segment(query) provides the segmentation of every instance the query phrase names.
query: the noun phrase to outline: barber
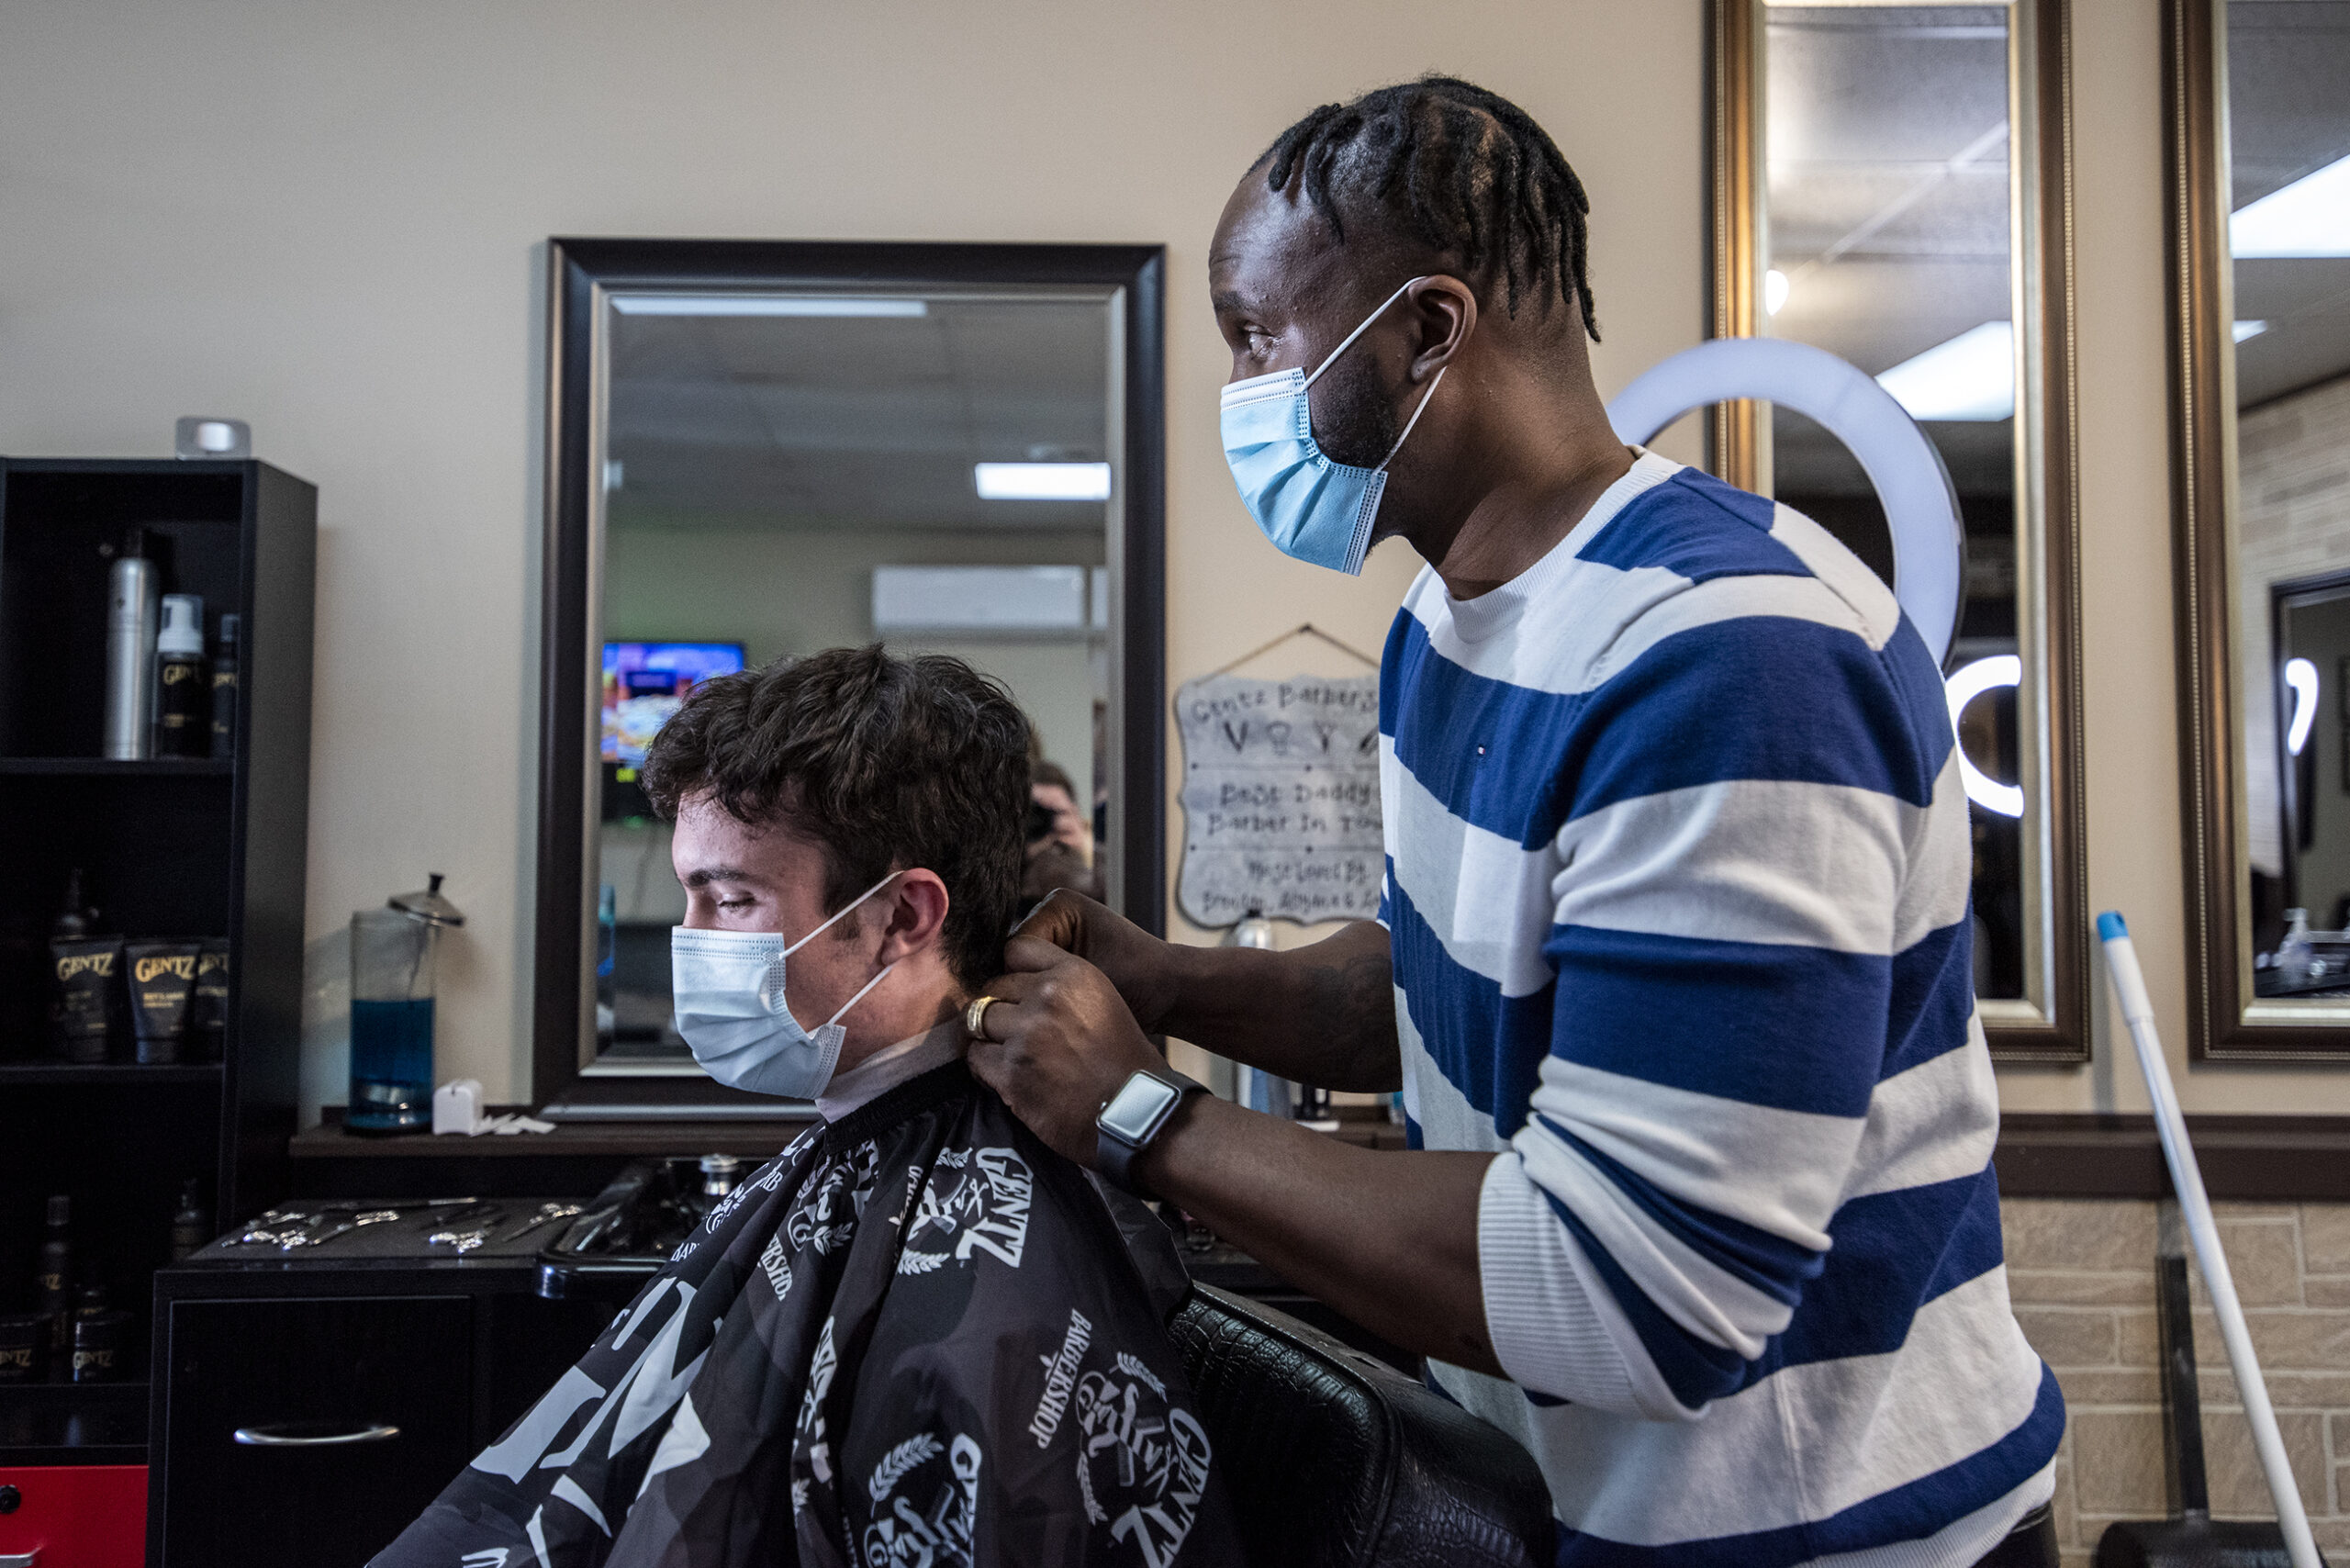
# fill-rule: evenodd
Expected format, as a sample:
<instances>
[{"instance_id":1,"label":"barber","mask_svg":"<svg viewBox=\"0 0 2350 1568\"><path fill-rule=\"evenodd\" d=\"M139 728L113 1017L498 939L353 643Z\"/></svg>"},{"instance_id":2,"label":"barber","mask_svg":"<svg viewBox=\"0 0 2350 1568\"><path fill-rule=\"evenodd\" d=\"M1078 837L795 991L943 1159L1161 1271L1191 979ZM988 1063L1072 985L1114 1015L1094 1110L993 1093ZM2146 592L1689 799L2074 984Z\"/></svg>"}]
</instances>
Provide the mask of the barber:
<instances>
[{"instance_id":1,"label":"barber","mask_svg":"<svg viewBox=\"0 0 2350 1568\"><path fill-rule=\"evenodd\" d=\"M2046 1507L2065 1413L2054 1382L2017 1328L2005 1291L1995 1176L1996 1092L1970 983L1968 816L1936 665L1883 584L1811 521L1617 441L1591 377L1584 192L1549 137L1516 106L1461 82L1430 78L1314 111L1248 172L1223 213L1209 259L1214 316L1234 356L1223 437L1242 495L1270 541L1294 557L1352 574L1377 539L1400 535L1426 559L1382 658L1381 737L1387 868L1380 917L1293 952L1175 946L1066 891L1038 908L971 1014L973 1068L1055 1148L1192 1213L1288 1281L1428 1362L1437 1387L1522 1440L1550 1484L1564 1562L1916 1565L2055 1562ZM1169 1032L1273 1074L1346 1091L1403 1090L1414 1150L1371 1152L1221 1101L1172 1074L1144 1036Z\"/></svg>"}]
</instances>

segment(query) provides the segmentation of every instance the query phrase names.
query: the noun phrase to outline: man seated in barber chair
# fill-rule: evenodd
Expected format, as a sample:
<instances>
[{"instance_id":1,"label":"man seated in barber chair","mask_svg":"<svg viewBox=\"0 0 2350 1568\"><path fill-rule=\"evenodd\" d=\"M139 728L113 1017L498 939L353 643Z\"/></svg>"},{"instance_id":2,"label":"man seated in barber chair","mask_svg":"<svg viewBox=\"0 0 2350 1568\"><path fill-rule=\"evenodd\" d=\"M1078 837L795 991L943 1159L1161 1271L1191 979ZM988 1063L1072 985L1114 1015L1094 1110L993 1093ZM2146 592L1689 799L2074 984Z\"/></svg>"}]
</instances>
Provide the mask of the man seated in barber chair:
<instances>
[{"instance_id":1,"label":"man seated in barber chair","mask_svg":"<svg viewBox=\"0 0 2350 1568\"><path fill-rule=\"evenodd\" d=\"M728 1568L755 1564L1222 1563L1242 1561L1211 1442L1167 1326L1187 1287L1164 1226L1035 1138L963 1065L974 983L998 970L1021 881L1030 789L1028 722L1003 691L954 658L896 659L873 647L838 650L700 683L655 742L643 776L652 799L677 824L672 855L689 910L672 943L678 1028L713 1077L749 1091L814 1099L822 1119L721 1205L579 1362L375 1562L382 1568L628 1563Z\"/></svg>"}]
</instances>

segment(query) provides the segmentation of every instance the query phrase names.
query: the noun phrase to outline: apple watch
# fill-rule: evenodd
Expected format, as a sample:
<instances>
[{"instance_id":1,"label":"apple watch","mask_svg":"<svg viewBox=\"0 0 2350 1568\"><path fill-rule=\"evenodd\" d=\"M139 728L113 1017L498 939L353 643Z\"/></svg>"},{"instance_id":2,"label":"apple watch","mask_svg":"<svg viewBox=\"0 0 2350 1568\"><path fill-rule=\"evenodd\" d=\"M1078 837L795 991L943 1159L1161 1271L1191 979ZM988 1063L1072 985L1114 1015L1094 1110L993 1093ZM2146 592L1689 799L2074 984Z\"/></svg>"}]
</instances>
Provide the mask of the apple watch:
<instances>
[{"instance_id":1,"label":"apple watch","mask_svg":"<svg viewBox=\"0 0 2350 1568\"><path fill-rule=\"evenodd\" d=\"M1205 1087L1168 1067L1136 1070L1103 1105L1097 1116L1097 1169L1102 1176L1123 1190L1142 1197L1147 1195L1133 1173L1133 1162L1159 1135L1188 1094L1207 1092Z\"/></svg>"}]
</instances>

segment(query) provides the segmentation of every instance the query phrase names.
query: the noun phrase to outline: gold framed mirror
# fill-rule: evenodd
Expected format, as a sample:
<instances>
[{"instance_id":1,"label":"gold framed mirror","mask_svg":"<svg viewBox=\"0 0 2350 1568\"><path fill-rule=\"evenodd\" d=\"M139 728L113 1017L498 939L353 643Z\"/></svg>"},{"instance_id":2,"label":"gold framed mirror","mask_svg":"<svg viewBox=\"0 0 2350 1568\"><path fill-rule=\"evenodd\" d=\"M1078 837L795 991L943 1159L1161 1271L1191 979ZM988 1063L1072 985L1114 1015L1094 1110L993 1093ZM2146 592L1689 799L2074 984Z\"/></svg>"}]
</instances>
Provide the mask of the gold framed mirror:
<instances>
[{"instance_id":1,"label":"gold framed mirror","mask_svg":"<svg viewBox=\"0 0 2350 1568\"><path fill-rule=\"evenodd\" d=\"M2202 1058L2296 1060L2350 1059L2350 7L2333 0L2169 0L2164 17L2171 212L2173 493L2187 849L2188 980L2192 1052Z\"/></svg>"},{"instance_id":2,"label":"gold framed mirror","mask_svg":"<svg viewBox=\"0 0 2350 1568\"><path fill-rule=\"evenodd\" d=\"M1975 973L1980 1012L1995 1055L2009 1060L2086 1061L2088 1055L2088 947L2082 790L2071 230L2069 14L2065 0L1968 6L1713 1L1710 13L1711 334L1789 337L1833 352L1874 376L1916 418L1947 469L1965 522L1964 610L1944 668L1973 811ZM1785 409L1744 401L1716 406L1707 427L1712 466L1726 480L1782 500L1826 526L1890 581L1893 552L1883 512L1857 462L1818 426Z\"/></svg>"}]
</instances>

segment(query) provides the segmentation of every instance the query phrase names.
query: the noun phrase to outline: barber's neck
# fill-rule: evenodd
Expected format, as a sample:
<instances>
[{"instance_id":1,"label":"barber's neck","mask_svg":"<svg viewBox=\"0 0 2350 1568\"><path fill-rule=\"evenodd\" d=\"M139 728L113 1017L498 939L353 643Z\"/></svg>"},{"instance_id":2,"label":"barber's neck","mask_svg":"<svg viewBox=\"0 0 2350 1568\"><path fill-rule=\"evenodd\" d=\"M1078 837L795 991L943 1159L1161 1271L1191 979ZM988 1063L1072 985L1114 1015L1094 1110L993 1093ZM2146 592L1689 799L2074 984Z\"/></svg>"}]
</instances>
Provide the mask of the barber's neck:
<instances>
[{"instance_id":1,"label":"barber's neck","mask_svg":"<svg viewBox=\"0 0 2350 1568\"><path fill-rule=\"evenodd\" d=\"M1635 456L1617 437L1579 353L1568 366L1529 364L1519 354L1494 354L1462 380L1463 404L1441 428L1444 440L1389 495L1405 535L1437 571L1454 599L1472 599L1509 581L1533 566L1566 537L1609 486L1629 470ZM1438 395L1452 391L1450 378Z\"/></svg>"}]
</instances>

